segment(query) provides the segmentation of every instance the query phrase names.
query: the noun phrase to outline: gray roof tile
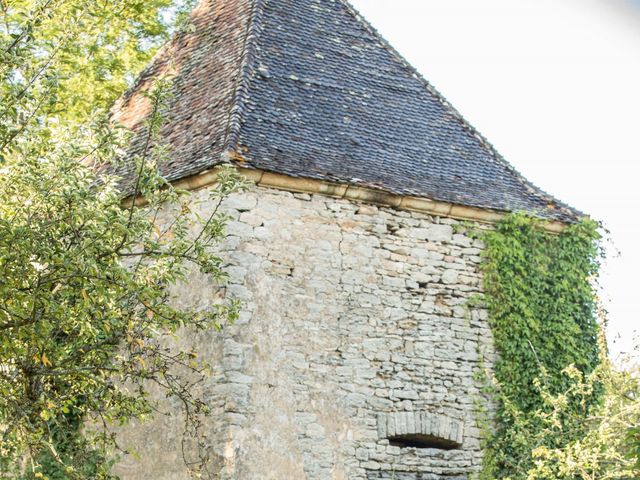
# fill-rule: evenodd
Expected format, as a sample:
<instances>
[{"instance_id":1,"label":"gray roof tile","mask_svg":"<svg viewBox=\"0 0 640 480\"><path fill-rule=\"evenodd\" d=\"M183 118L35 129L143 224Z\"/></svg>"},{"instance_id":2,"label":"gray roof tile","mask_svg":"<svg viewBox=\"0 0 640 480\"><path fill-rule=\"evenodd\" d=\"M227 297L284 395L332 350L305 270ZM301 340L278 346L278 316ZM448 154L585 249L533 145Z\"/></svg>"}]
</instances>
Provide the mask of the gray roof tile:
<instances>
[{"instance_id":1,"label":"gray roof tile","mask_svg":"<svg viewBox=\"0 0 640 480\"><path fill-rule=\"evenodd\" d=\"M114 118L135 129L148 112L148 105L140 93L172 63L176 71L175 94L167 113L163 134L172 151L171 161L161 167L169 181L196 174L223 162L240 162L243 167L261 169L289 175L366 186L398 194L411 195L463 205L505 211L524 210L549 219L571 221L582 215L532 185L510 166L480 134L344 0L203 0L191 15L196 32L179 34L157 57L132 90L116 106Z\"/></svg>"}]
</instances>

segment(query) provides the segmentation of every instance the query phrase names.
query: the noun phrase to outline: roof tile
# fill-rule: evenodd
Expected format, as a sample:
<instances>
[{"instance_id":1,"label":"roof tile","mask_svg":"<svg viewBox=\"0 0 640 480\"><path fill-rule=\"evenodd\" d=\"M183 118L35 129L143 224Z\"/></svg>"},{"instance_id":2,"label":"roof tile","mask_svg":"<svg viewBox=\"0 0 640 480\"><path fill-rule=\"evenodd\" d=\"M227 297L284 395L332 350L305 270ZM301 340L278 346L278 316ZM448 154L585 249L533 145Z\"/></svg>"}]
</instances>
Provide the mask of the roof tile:
<instances>
[{"instance_id":1,"label":"roof tile","mask_svg":"<svg viewBox=\"0 0 640 480\"><path fill-rule=\"evenodd\" d=\"M344 0L203 0L191 15L196 32L179 34L157 57L132 90L116 104L114 119L137 129L148 112L142 93L154 79L172 67L176 70L174 97L167 111L163 135L171 150L171 160L161 167L167 180L176 180L241 157L243 167L261 169L288 175L366 186L398 194L410 195L476 207L506 211L524 210L544 218L571 221L582 215L532 185L510 166L480 134Z\"/></svg>"}]
</instances>

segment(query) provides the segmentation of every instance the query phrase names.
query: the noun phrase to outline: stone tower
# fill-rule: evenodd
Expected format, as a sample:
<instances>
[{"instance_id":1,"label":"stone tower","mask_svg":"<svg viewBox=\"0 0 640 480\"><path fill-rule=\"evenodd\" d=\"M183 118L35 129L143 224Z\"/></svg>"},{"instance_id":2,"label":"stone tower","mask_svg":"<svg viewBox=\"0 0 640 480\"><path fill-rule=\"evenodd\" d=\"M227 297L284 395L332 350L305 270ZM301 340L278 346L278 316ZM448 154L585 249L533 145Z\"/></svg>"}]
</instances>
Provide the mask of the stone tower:
<instances>
[{"instance_id":1,"label":"stone tower","mask_svg":"<svg viewBox=\"0 0 640 480\"><path fill-rule=\"evenodd\" d=\"M171 160L161 168L168 179L192 190L207 211L207 191L215 181L217 164L232 163L255 184L250 191L230 198L224 207L233 217L223 249L231 279L226 291L244 301L240 322L222 333L209 332L180 342L194 343L215 367L203 392L213 412L207 425L217 476L227 479L392 480L465 479L478 469L482 456L475 404L483 399L473 377L481 355L489 368L494 355L486 312L468 301L482 289L479 267L482 243L464 233L461 220L487 229L508 211L525 210L548 220L548 229L558 229L581 215L549 196L520 176L345 0L203 0L192 14L193 30L175 37L117 106L116 120L136 129L150 109L142 93L160 74L175 71L174 93L163 135L171 149ZM124 479L186 479L180 448L181 419L169 416L127 430L126 439L135 446L143 460L125 459L117 469ZM220 292L197 276L178 293L180 303L207 307Z\"/></svg>"}]
</instances>

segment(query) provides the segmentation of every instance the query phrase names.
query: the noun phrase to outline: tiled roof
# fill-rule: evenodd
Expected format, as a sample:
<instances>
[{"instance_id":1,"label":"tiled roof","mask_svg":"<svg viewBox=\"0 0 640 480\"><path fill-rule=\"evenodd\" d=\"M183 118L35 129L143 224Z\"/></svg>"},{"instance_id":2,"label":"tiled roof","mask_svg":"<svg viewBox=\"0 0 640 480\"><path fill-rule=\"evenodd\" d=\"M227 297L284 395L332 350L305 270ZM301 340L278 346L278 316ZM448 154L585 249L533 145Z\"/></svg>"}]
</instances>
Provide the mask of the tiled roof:
<instances>
[{"instance_id":1,"label":"tiled roof","mask_svg":"<svg viewBox=\"0 0 640 480\"><path fill-rule=\"evenodd\" d=\"M171 159L161 170L167 179L175 180L201 172L223 162L289 175L364 186L399 194L417 196L469 206L506 211L524 210L549 219L570 221L582 215L543 192L518 174L474 128L344 0L203 0L191 15L195 31L178 35L156 58L133 89L117 103L114 118L132 128L141 123L150 108L142 93L154 79L171 68L176 73L173 99L168 109L163 134L171 150Z\"/></svg>"}]
</instances>

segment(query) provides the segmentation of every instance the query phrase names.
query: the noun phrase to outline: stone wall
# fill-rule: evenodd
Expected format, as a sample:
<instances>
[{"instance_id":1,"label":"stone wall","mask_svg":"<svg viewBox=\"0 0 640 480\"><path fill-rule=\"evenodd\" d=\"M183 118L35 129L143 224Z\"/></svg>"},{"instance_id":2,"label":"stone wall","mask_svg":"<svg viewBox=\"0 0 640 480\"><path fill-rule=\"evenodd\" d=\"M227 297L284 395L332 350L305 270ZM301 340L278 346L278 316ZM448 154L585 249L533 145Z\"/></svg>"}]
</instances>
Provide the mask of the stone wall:
<instances>
[{"instance_id":1,"label":"stone wall","mask_svg":"<svg viewBox=\"0 0 640 480\"><path fill-rule=\"evenodd\" d=\"M180 339L179 348L192 341L214 363L214 372L203 389L213 412L207 429L220 478L249 480L272 479L380 479L391 480L464 479L477 469L481 460L480 435L474 416L477 401L484 401L474 380L480 353L489 367L494 356L486 312L470 306L470 298L481 290L479 267L482 243L458 231L458 221L306 194L296 194L257 187L227 200L224 206L233 218L228 227L229 236L221 247L232 278L226 292L244 301L240 322L222 332ZM136 447L142 461L126 458L118 468L124 479L186 479L180 456L180 417L169 415L150 423L128 427L125 438ZM220 296L219 288L196 276L176 292L178 301L205 307ZM403 447L390 437L445 440L448 449ZM206 189L195 193L204 211L211 208Z\"/></svg>"}]
</instances>

